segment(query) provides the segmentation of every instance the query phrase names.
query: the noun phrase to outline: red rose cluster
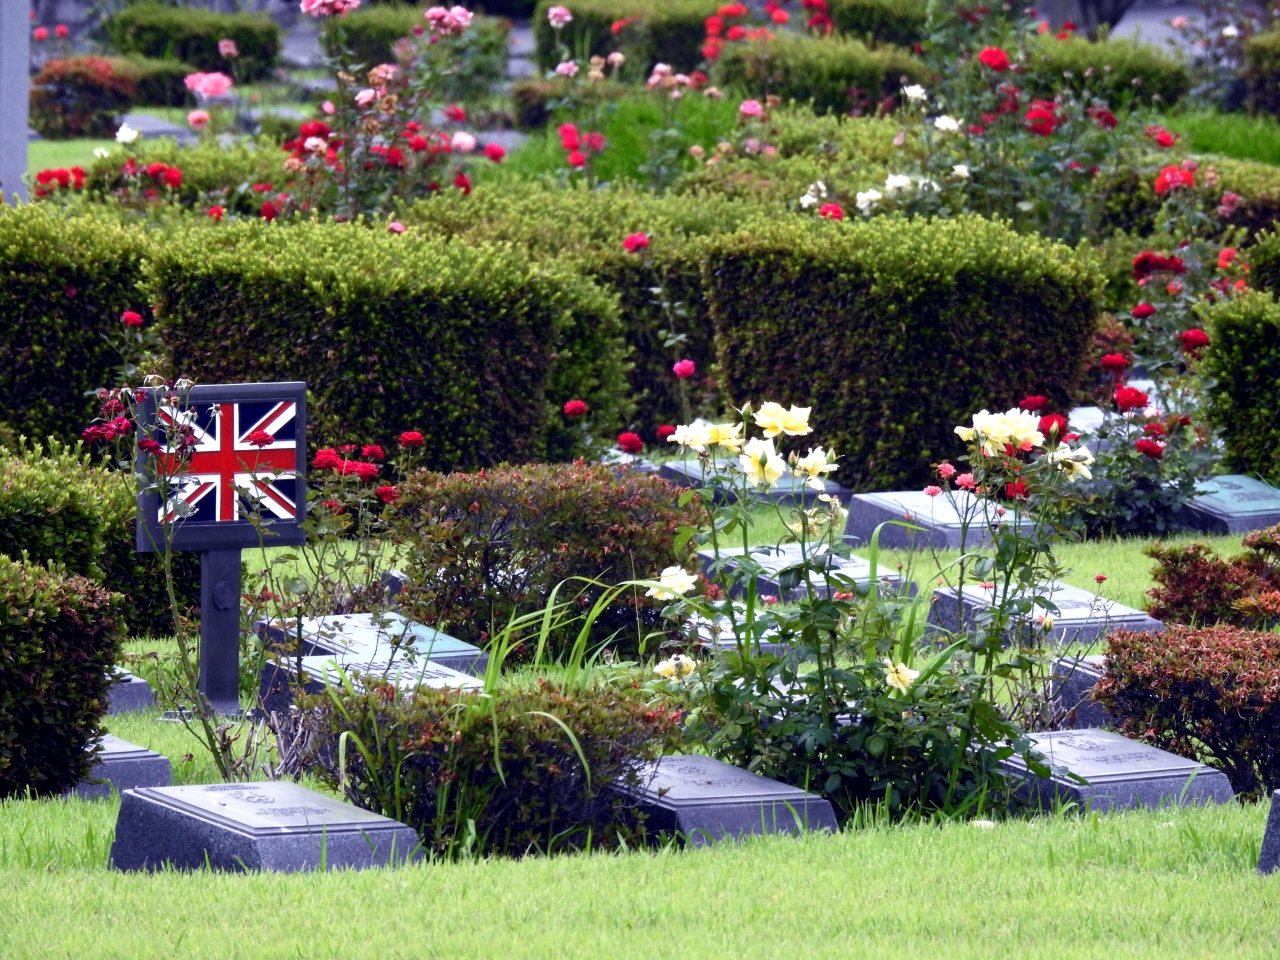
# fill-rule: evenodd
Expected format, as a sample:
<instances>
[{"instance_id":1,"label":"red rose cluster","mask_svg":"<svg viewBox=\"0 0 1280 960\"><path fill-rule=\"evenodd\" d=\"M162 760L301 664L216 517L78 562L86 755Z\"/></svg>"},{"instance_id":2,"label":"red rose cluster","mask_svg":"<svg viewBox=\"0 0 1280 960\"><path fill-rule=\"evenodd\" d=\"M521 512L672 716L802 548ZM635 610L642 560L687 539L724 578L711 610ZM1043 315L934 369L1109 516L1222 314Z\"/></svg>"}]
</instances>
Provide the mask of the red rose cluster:
<instances>
[{"instance_id":1,"label":"red rose cluster","mask_svg":"<svg viewBox=\"0 0 1280 960\"><path fill-rule=\"evenodd\" d=\"M333 448L323 448L317 452L312 464L314 470L331 470L342 476L352 475L357 476L361 482L371 482L378 476L380 469L376 463L347 459ZM354 453L355 445L341 447L342 453Z\"/></svg>"},{"instance_id":2,"label":"red rose cluster","mask_svg":"<svg viewBox=\"0 0 1280 960\"><path fill-rule=\"evenodd\" d=\"M825 35L832 33L835 24L830 14L827 0L802 0L802 7L806 10L810 10L811 14L806 24L808 29Z\"/></svg>"},{"instance_id":3,"label":"red rose cluster","mask_svg":"<svg viewBox=\"0 0 1280 960\"><path fill-rule=\"evenodd\" d=\"M70 189L79 190L83 188L85 177L85 171L79 166L74 166L69 170L64 168L46 169L37 173L35 179L35 198L41 198L51 194L60 189Z\"/></svg>"},{"instance_id":4,"label":"red rose cluster","mask_svg":"<svg viewBox=\"0 0 1280 960\"><path fill-rule=\"evenodd\" d=\"M595 131L581 132L575 124L565 123L556 128L563 148L567 153L566 162L571 167L578 171L586 166L590 157L603 151L607 145L603 134Z\"/></svg>"}]
</instances>

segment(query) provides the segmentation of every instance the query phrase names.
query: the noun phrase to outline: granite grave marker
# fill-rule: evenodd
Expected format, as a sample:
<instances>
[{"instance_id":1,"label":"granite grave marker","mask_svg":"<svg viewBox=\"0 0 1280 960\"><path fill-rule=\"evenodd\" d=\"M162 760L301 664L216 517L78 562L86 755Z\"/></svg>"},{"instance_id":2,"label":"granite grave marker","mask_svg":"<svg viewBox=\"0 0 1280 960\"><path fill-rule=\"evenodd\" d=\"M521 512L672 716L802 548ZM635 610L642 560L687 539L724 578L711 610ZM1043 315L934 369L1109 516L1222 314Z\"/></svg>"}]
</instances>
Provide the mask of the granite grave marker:
<instances>
[{"instance_id":1,"label":"granite grave marker","mask_svg":"<svg viewBox=\"0 0 1280 960\"><path fill-rule=\"evenodd\" d=\"M128 671L117 669L115 681L108 691L108 715L142 711L155 706L154 694L148 683Z\"/></svg>"},{"instance_id":2,"label":"granite grave marker","mask_svg":"<svg viewBox=\"0 0 1280 960\"><path fill-rule=\"evenodd\" d=\"M206 867L221 871L298 871L340 867L363 868L400 863L419 856L419 838L414 830L396 821L289 782L261 782L135 789L123 792L111 857L114 867L124 871L169 869L196 870Z\"/></svg>"},{"instance_id":3,"label":"granite grave marker","mask_svg":"<svg viewBox=\"0 0 1280 960\"><path fill-rule=\"evenodd\" d=\"M1000 506L993 501L977 498L967 491L958 490L931 496L921 491L902 491L853 495L849 500L845 540L853 545L870 545L876 526L886 524L880 533L879 545L884 548L904 548L930 546L936 548L976 548L990 541L988 519L1005 523L1031 523L1009 511L1002 515L994 513ZM913 530L889 521L907 523L924 529ZM965 516L969 519L968 529L963 528Z\"/></svg>"},{"instance_id":4,"label":"granite grave marker","mask_svg":"<svg viewBox=\"0 0 1280 960\"><path fill-rule=\"evenodd\" d=\"M1051 668L1050 695L1055 714L1063 714L1066 722L1073 728L1100 727L1114 724L1114 718L1104 706L1090 698L1090 693L1105 673L1105 657L1101 655L1089 655L1081 657L1059 657L1052 660Z\"/></svg>"},{"instance_id":5,"label":"granite grave marker","mask_svg":"<svg viewBox=\"0 0 1280 960\"><path fill-rule=\"evenodd\" d=\"M172 780L170 762L167 757L109 734L101 736L102 749L88 776L73 789L80 798L89 799L109 797L113 791L120 793L133 788L169 786Z\"/></svg>"},{"instance_id":6,"label":"granite grave marker","mask_svg":"<svg viewBox=\"0 0 1280 960\"><path fill-rule=\"evenodd\" d=\"M1280 790L1272 791L1270 810L1263 837L1257 869L1258 873L1265 875L1272 873L1280 864Z\"/></svg>"},{"instance_id":7,"label":"granite grave marker","mask_svg":"<svg viewBox=\"0 0 1280 960\"><path fill-rule=\"evenodd\" d=\"M459 671L483 676L488 662L488 654L481 649L396 613L363 613L307 618L301 621L302 652L304 656L328 655L341 661L352 660L374 661L388 658L403 651L411 651L417 657ZM299 624L296 620L282 622L261 620L254 624L256 632L270 647L283 650L297 640Z\"/></svg>"},{"instance_id":8,"label":"granite grave marker","mask_svg":"<svg viewBox=\"0 0 1280 960\"><path fill-rule=\"evenodd\" d=\"M1048 632L1056 641L1089 643L1115 629L1163 633L1164 624L1142 612L1061 582L1052 582L1044 585L1038 594L1051 601L1060 611L1053 615L1053 626ZM980 611L991 607L995 599L995 589L971 585L964 588L962 598L956 587L935 588L929 614L929 623L956 632L971 623ZM1036 606L1035 617L1042 617L1047 612Z\"/></svg>"},{"instance_id":9,"label":"granite grave marker","mask_svg":"<svg viewBox=\"0 0 1280 960\"><path fill-rule=\"evenodd\" d=\"M1196 482L1197 495L1188 507L1195 526L1207 532L1215 534L1244 533L1269 527L1280 522L1280 489L1248 476L1240 475L1227 475Z\"/></svg>"},{"instance_id":10,"label":"granite grave marker","mask_svg":"<svg viewBox=\"0 0 1280 960\"><path fill-rule=\"evenodd\" d=\"M757 593L763 595L771 595L787 600L803 597L805 590L803 582L789 590L783 590L780 574L784 569L802 562L804 554L799 543L751 547L750 554L765 570L765 575L757 578ZM861 584L869 584L872 578L870 562L858 556L846 558L829 553L826 558L817 561L829 566L833 575ZM880 586L894 592L902 587L902 578L895 572L883 566L878 566L875 579ZM838 583L830 584L821 574L811 574L815 591L822 596L850 589L848 585ZM725 571L731 570L736 566L732 558L741 557L745 552L743 547L722 547L719 552ZM710 578L716 559L716 551L704 548L697 553L704 571ZM817 552L811 545L810 550L811 559L816 559ZM741 587L735 587L736 595L741 592ZM909 586L914 590L914 583Z\"/></svg>"},{"instance_id":11,"label":"granite grave marker","mask_svg":"<svg viewBox=\"0 0 1280 960\"><path fill-rule=\"evenodd\" d=\"M413 690L420 686L470 690L483 688L483 682L474 676L419 658L411 662L407 660L340 661L332 656L318 655L301 658L301 667L307 678L302 690L310 694L320 693L328 685L336 686L342 684L342 672L350 675L352 671L382 678L403 690ZM293 701L293 689L298 685L296 674L297 661L290 656L277 662L270 660L263 665L260 675L259 706L266 713L284 713Z\"/></svg>"},{"instance_id":12,"label":"granite grave marker","mask_svg":"<svg viewBox=\"0 0 1280 960\"><path fill-rule=\"evenodd\" d=\"M852 494L848 489L830 480L822 480L823 490L817 490L807 485L802 478L789 474L780 479L777 485L767 490L754 491L760 500L772 500L782 504L794 504L798 501L805 505L813 505L821 494L839 497L842 503L846 502ZM666 461L658 469L658 475L681 487L701 488L703 481L703 467L698 459ZM734 461L714 461L714 469L726 471ZM736 495L722 488L716 494L731 502L736 499Z\"/></svg>"}]
</instances>

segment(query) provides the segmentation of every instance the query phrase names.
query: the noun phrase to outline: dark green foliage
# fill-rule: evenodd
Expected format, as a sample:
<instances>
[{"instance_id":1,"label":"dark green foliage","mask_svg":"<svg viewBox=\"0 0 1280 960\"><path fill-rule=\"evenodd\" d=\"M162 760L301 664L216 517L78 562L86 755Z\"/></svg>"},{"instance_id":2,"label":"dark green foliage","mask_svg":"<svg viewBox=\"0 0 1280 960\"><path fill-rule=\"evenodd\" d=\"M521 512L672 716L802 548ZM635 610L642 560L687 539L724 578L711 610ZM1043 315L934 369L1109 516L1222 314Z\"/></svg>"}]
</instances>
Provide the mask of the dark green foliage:
<instances>
[{"instance_id":1,"label":"dark green foliage","mask_svg":"<svg viewBox=\"0 0 1280 960\"><path fill-rule=\"evenodd\" d=\"M1272 483L1280 483L1280 308L1270 294L1252 291L1223 302L1205 312L1211 342L1201 366L1209 397L1207 411L1225 444L1224 468L1229 472L1249 473ZM1271 233L1249 252L1256 269L1249 276L1260 285L1274 290L1276 236Z\"/></svg>"},{"instance_id":2,"label":"dark green foliage","mask_svg":"<svg viewBox=\"0 0 1280 960\"><path fill-rule=\"evenodd\" d=\"M654 578L666 567L689 562L689 552L677 557L672 549L677 527L697 524L694 508L677 506L679 490L660 478L578 461L570 465L499 468L472 475L419 473L403 484L391 521L398 537L410 546L409 583L401 602L415 617L461 639L482 644L507 625L512 616L545 608L558 584L572 577L586 577L610 585L629 580ZM661 605L645 599L639 590L624 596L597 621L592 642L608 641L621 652L633 656L643 633L659 629ZM576 581L563 586L558 600L578 606L580 593L592 603L601 590ZM553 635L547 655L557 659L576 634L577 624L567 636ZM536 653L527 643L523 656Z\"/></svg>"},{"instance_id":3,"label":"dark green foliage","mask_svg":"<svg viewBox=\"0 0 1280 960\"><path fill-rule=\"evenodd\" d=\"M426 466L451 469L574 455L578 436L559 410L568 399L586 400L600 429L615 430L625 417L623 347L615 303L587 280L553 264L531 264L525 255L507 246L454 244L362 226L308 223L285 226L258 221L192 231L157 246L147 267L150 286L174 369L201 382L305 380L311 393L312 435L333 442L389 443L404 429L424 432Z\"/></svg>"},{"instance_id":4,"label":"dark green foliage","mask_svg":"<svg viewBox=\"0 0 1280 960\"><path fill-rule=\"evenodd\" d=\"M40 440L52 435L64 439L76 438L96 413L95 401L85 393L113 383L121 358L108 339L119 327L122 310L141 310L146 301L137 289L146 242L142 231L125 227L105 216L67 217L44 203L20 207L0 207L0 314L7 318L0 331L0 417L14 433Z\"/></svg>"},{"instance_id":5,"label":"dark green foliage","mask_svg":"<svg viewBox=\"0 0 1280 960\"><path fill-rule=\"evenodd\" d=\"M1164 633L1117 631L1107 639L1107 671L1093 695L1119 720L1123 732L1178 754L1200 760L1224 771L1236 793L1256 798L1280 786L1280 633L1252 632L1229 626L1203 628L1173 625Z\"/></svg>"},{"instance_id":6,"label":"dark green foliage","mask_svg":"<svg viewBox=\"0 0 1280 960\"><path fill-rule=\"evenodd\" d=\"M265 15L241 13L229 14L192 6L164 6L148 3L138 3L120 8L106 21L105 28L113 51L121 54L182 61L191 64L199 71L232 74L232 64L219 53L218 44L221 39L233 39L238 46L239 56L235 63L243 79L258 80L267 77L274 70L280 49L280 32L275 23Z\"/></svg>"},{"instance_id":7,"label":"dark green foliage","mask_svg":"<svg viewBox=\"0 0 1280 960\"><path fill-rule=\"evenodd\" d=\"M618 789L639 785L639 765L677 747L679 710L647 704L647 694L630 688L563 690L541 681L536 688L503 690L496 695L424 688L412 697L403 697L374 677L364 677L365 690L333 689L303 702L315 706L312 769L329 787L341 790L355 803L415 827L429 855L456 858L496 854L518 856L630 844L643 837L634 805ZM346 733L345 769L340 765L339 740Z\"/></svg>"},{"instance_id":8,"label":"dark green foliage","mask_svg":"<svg viewBox=\"0 0 1280 960\"><path fill-rule=\"evenodd\" d=\"M605 55L620 48L626 52L629 68L646 70L660 60L678 71L690 72L703 61L701 48L705 39L705 18L714 14L720 5L719 0L581 0L571 6L573 21L562 30L562 40L573 56ZM552 69L562 59L546 15L549 8L558 4L549 0L540 0L533 17L537 62L543 69ZM612 24L627 18L635 20L617 37L611 31Z\"/></svg>"},{"instance_id":9,"label":"dark green foliage","mask_svg":"<svg viewBox=\"0 0 1280 960\"><path fill-rule=\"evenodd\" d=\"M88 748L106 711L111 669L117 658L123 626L119 598L88 579L51 572L33 563L22 563L0 555L0 695L0 799L24 794L28 790L38 796L58 795L88 775L92 758Z\"/></svg>"},{"instance_id":10,"label":"dark green foliage","mask_svg":"<svg viewBox=\"0 0 1280 960\"><path fill-rule=\"evenodd\" d=\"M716 63L713 78L721 86L737 86L760 98L770 94L802 105L810 102L817 113L847 113L856 108L874 110L884 95L896 93L902 85L928 82L928 72L923 62L906 51L891 46L872 50L858 40L842 38L816 38L789 32L780 32L773 38L725 45Z\"/></svg>"},{"instance_id":11,"label":"dark green foliage","mask_svg":"<svg viewBox=\"0 0 1280 960\"><path fill-rule=\"evenodd\" d=\"M61 567L78 574L91 576L99 573L98 560L102 552L104 523L97 499L91 488L61 474L51 462L30 458L20 458L0 455L0 553L17 561L26 553L32 563Z\"/></svg>"},{"instance_id":12,"label":"dark green foliage","mask_svg":"<svg viewBox=\"0 0 1280 960\"><path fill-rule=\"evenodd\" d=\"M908 47L924 39L927 9L926 0L828 0L828 7L837 31L855 38Z\"/></svg>"},{"instance_id":13,"label":"dark green foliage","mask_svg":"<svg viewBox=\"0 0 1280 960\"><path fill-rule=\"evenodd\" d=\"M1265 113L1280 116L1280 30L1268 30L1256 34L1246 39L1243 46L1244 62L1242 73L1246 81L1248 110L1252 113Z\"/></svg>"},{"instance_id":14,"label":"dark green foliage","mask_svg":"<svg viewBox=\"0 0 1280 960\"><path fill-rule=\"evenodd\" d=\"M813 407L813 431L840 455L839 481L857 490L905 489L929 483L929 464L960 454L962 447L952 430L980 409L1004 409L1031 392L1048 397L1053 408L1069 408L1081 374L1085 348L1093 331L1101 279L1087 262L1076 261L1065 247L1037 238L1018 236L1004 226L972 216L943 221L877 219L861 223L814 221L758 221L738 233L705 241L704 288L716 326L718 372L725 395L736 405L767 400Z\"/></svg>"},{"instance_id":15,"label":"dark green foliage","mask_svg":"<svg viewBox=\"0 0 1280 960\"><path fill-rule=\"evenodd\" d=\"M118 73L132 77L135 85L135 103L145 106L185 106L189 101L190 94L185 85L185 78L196 69L188 63L167 59L154 59L138 56L108 58Z\"/></svg>"},{"instance_id":16,"label":"dark green foliage","mask_svg":"<svg viewBox=\"0 0 1280 960\"><path fill-rule=\"evenodd\" d=\"M1051 98L1065 86L1079 93L1087 91L1110 103L1113 109L1130 102L1170 105L1181 99L1190 88L1190 77L1187 65L1183 60L1156 45L1128 38L1093 41L1078 36L1063 40L1046 35L1029 43L1027 69L1023 75L1027 88L1040 96Z\"/></svg>"},{"instance_id":17,"label":"dark green foliage","mask_svg":"<svg viewBox=\"0 0 1280 960\"><path fill-rule=\"evenodd\" d=\"M132 107L136 90L135 78L117 70L110 60L95 56L48 60L33 79L30 95L30 121L34 129L47 139L110 136L118 124L118 117Z\"/></svg>"},{"instance_id":18,"label":"dark green foliage","mask_svg":"<svg viewBox=\"0 0 1280 960\"><path fill-rule=\"evenodd\" d=\"M551 79L536 77L515 81L510 90L517 127L528 130L543 130L552 118L553 112L551 105L554 101L563 101L570 97L573 81L558 77ZM634 89L624 84L606 80L573 90L572 97L585 106L598 108L615 102L633 93Z\"/></svg>"}]
</instances>

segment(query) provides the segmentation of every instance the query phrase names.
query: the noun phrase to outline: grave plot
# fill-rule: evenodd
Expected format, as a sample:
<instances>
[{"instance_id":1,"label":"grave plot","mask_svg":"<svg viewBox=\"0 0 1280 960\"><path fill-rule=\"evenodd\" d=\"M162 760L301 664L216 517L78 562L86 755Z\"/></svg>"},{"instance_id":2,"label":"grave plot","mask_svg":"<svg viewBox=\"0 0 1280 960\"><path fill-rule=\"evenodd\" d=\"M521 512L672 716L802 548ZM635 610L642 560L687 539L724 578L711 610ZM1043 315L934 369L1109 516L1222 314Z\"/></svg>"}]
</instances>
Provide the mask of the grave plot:
<instances>
[{"instance_id":1,"label":"grave plot","mask_svg":"<svg viewBox=\"0 0 1280 960\"><path fill-rule=\"evenodd\" d=\"M117 679L108 692L108 714L117 714L141 711L155 706L154 694L148 683L125 670L116 669Z\"/></svg>"},{"instance_id":2,"label":"grave plot","mask_svg":"<svg viewBox=\"0 0 1280 960\"><path fill-rule=\"evenodd\" d=\"M1001 514L994 512L1002 508L992 501L978 498L965 491L952 491L932 497L922 491L899 491L853 495L849 500L845 540L856 547L870 544L875 528L883 523L888 524L880 531L879 546L886 548L931 547L936 548L976 548L990 541L988 520L1029 525L1030 520L1016 517L1012 511ZM889 521L901 521L924 529L910 530Z\"/></svg>"},{"instance_id":3,"label":"grave plot","mask_svg":"<svg viewBox=\"0 0 1280 960\"><path fill-rule=\"evenodd\" d=\"M235 872L261 870L290 871L394 865L417 857L419 842L416 832L403 824L289 782L268 782L132 789L123 793L111 855L112 865L123 871L174 869L185 870L211 869Z\"/></svg>"},{"instance_id":4,"label":"grave plot","mask_svg":"<svg viewBox=\"0 0 1280 960\"><path fill-rule=\"evenodd\" d=\"M797 599L805 594L805 587L802 583L788 590L782 587L780 572L803 561L803 554L800 543L749 548L751 557L764 568L766 576L757 578L757 594L777 597L783 600ZM866 585L872 581L870 562L860 557L845 558L827 553L822 562L828 566L833 576ZM881 586L893 592L900 591L904 582L898 573L882 566L877 568L875 580ZM826 576L817 575L812 579L815 592L823 596L846 590L851 588L838 582L828 583ZM723 569L731 570L737 565L731 558L744 556L744 547L722 547L718 550L721 560L728 560ZM710 579L716 559L716 551L704 548L697 553L703 569ZM909 587L914 593L914 582ZM811 547L811 556L817 552Z\"/></svg>"},{"instance_id":5,"label":"grave plot","mask_svg":"<svg viewBox=\"0 0 1280 960\"><path fill-rule=\"evenodd\" d=\"M789 474L779 480L778 485L769 490L757 491L756 496L762 500L769 500L788 505L798 503L811 506L821 494L839 497L842 503L847 501L852 494L848 489L832 481L823 479L823 490L817 490L807 485L802 479ZM659 466L658 475L679 486L699 488L703 485L703 469L698 459L668 461ZM730 490L717 490L717 495L731 502L737 498ZM731 461L715 461L715 469L723 471L728 469Z\"/></svg>"},{"instance_id":6,"label":"grave plot","mask_svg":"<svg viewBox=\"0 0 1280 960\"><path fill-rule=\"evenodd\" d=\"M631 794L648 818L644 825L651 834L679 835L688 843L699 846L717 841L778 832L797 833L807 830L837 830L837 823L831 804L823 798L703 755L666 756L642 768L643 787Z\"/></svg>"},{"instance_id":7,"label":"grave plot","mask_svg":"<svg viewBox=\"0 0 1280 960\"><path fill-rule=\"evenodd\" d=\"M1090 643L1117 629L1162 633L1165 625L1142 611L1133 609L1060 582L1052 582L1044 585L1040 594L1050 600L1060 611L1053 616L1053 627L1047 632L1059 643ZM928 622L953 632L972 624L978 613L992 606L994 589L967 585L962 594L955 587L940 587L934 590ZM1037 608L1036 617L1042 616L1044 612Z\"/></svg>"},{"instance_id":8,"label":"grave plot","mask_svg":"<svg viewBox=\"0 0 1280 960\"><path fill-rule=\"evenodd\" d=\"M87 778L75 786L74 793L84 799L107 798L113 791L122 794L126 790L145 787L168 787L172 780L170 762L167 757L109 734L104 734L101 739L102 751Z\"/></svg>"},{"instance_id":9,"label":"grave plot","mask_svg":"<svg viewBox=\"0 0 1280 960\"><path fill-rule=\"evenodd\" d=\"M1100 727L1113 724L1114 718L1102 704L1091 699L1089 695L1105 672L1105 657L1100 654L1080 657L1060 657L1053 660L1051 666L1051 699L1055 714L1064 712L1066 725L1077 728Z\"/></svg>"},{"instance_id":10,"label":"grave plot","mask_svg":"<svg viewBox=\"0 0 1280 960\"><path fill-rule=\"evenodd\" d=\"M437 688L480 689L484 684L475 677L431 661L416 658L412 661L383 659L370 661L346 660L340 661L331 656L316 655L301 658L302 671L305 676L304 690L311 694L319 693L328 685L340 685L342 672L377 676L403 690L413 690L423 686ZM286 711L292 702L294 689L297 685L297 660L283 657L279 662L267 662L260 673L259 708L267 713Z\"/></svg>"},{"instance_id":11,"label":"grave plot","mask_svg":"<svg viewBox=\"0 0 1280 960\"><path fill-rule=\"evenodd\" d=\"M1280 863L1280 790L1272 791L1271 805L1262 843L1257 867L1258 873L1266 875L1272 873Z\"/></svg>"},{"instance_id":12,"label":"grave plot","mask_svg":"<svg viewBox=\"0 0 1280 960\"><path fill-rule=\"evenodd\" d=\"M1017 755L1001 763L1018 782L1018 796L1043 810L1052 810L1056 802L1072 802L1095 811L1228 802L1234 795L1226 775L1216 769L1106 730L1089 729L1033 733L1036 749L1044 755L1054 775L1047 779L1032 774ZM1070 773L1084 779L1084 784L1070 777Z\"/></svg>"},{"instance_id":13,"label":"grave plot","mask_svg":"<svg viewBox=\"0 0 1280 960\"><path fill-rule=\"evenodd\" d=\"M483 675L489 655L479 648L395 613L370 614L370 613L305 618L301 622L302 652L304 656L326 656L344 662L348 660L375 661L411 653L418 659L431 661L454 670ZM254 624L255 630L265 643L276 649L287 649L298 636L298 621L260 621Z\"/></svg>"},{"instance_id":14,"label":"grave plot","mask_svg":"<svg viewBox=\"0 0 1280 960\"><path fill-rule=\"evenodd\" d=\"M1248 476L1240 475L1226 475L1196 483L1198 495L1188 507L1195 525L1206 532L1217 534L1244 533L1265 528L1280 523L1280 489Z\"/></svg>"}]
</instances>

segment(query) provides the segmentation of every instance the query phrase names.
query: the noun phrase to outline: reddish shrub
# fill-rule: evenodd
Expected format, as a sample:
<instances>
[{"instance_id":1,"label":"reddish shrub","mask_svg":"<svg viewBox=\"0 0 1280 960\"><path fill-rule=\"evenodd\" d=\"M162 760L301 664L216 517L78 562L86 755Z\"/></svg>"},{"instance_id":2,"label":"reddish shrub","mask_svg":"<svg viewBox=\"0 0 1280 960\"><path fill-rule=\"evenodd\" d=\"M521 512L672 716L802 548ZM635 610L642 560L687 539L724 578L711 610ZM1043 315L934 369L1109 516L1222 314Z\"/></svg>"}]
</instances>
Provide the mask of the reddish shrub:
<instances>
[{"instance_id":1,"label":"reddish shrub","mask_svg":"<svg viewBox=\"0 0 1280 960\"><path fill-rule=\"evenodd\" d=\"M1264 625L1276 619L1266 616L1267 602L1255 603L1250 599L1280 589L1280 526L1248 534L1241 542L1247 551L1228 560L1220 557L1208 546L1199 543L1178 547L1156 543L1146 553L1160 564L1151 573L1157 586L1149 591L1151 616L1166 622L1208 626L1221 623L1244 627Z\"/></svg>"}]
</instances>

